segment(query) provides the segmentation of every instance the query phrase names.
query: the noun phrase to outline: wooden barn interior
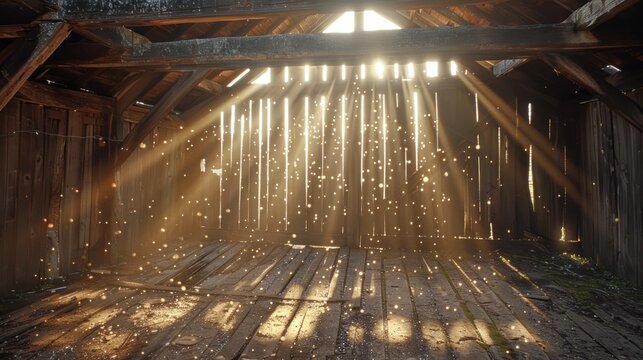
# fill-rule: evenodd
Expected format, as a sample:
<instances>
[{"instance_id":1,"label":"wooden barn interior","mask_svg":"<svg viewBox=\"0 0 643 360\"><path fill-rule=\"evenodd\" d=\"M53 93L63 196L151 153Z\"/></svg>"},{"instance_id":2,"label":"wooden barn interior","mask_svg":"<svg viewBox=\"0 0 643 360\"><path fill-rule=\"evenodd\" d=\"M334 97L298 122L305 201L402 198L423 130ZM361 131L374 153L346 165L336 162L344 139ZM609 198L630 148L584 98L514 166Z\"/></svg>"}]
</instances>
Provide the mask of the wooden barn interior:
<instances>
[{"instance_id":1,"label":"wooden barn interior","mask_svg":"<svg viewBox=\"0 0 643 360\"><path fill-rule=\"evenodd\" d=\"M0 0L0 358L31 359L566 359L643 359L643 93L643 4L636 0Z\"/></svg>"}]
</instances>

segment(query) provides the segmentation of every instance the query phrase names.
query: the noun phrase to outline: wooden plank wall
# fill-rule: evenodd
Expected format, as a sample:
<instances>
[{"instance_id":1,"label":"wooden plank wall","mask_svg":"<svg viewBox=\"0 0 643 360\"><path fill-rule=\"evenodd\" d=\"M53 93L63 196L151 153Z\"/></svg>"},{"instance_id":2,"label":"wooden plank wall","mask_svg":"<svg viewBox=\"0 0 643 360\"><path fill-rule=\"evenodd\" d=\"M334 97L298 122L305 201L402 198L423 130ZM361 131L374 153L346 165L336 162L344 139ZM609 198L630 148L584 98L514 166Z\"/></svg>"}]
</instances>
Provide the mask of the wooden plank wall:
<instances>
[{"instance_id":1,"label":"wooden plank wall","mask_svg":"<svg viewBox=\"0 0 643 360\"><path fill-rule=\"evenodd\" d=\"M193 209L182 213L190 228L207 228L213 236L341 245L347 244L348 202L354 191L348 190L351 156L356 152L363 181L359 201L362 246L417 247L434 239L474 238L483 239L512 239L524 237L525 230L550 239L576 239L575 214L569 208L565 186L551 178L551 168L563 173L570 130L561 115L529 99L516 99L509 125L496 121L498 103L487 107L454 76L438 79L426 77L423 64L416 64L416 77L409 79L392 79L392 66L385 67L383 80L375 76L375 66L366 66L367 78L361 79L361 67L347 67L346 80L341 80L339 67L329 67L327 81L321 79L322 67L309 67L310 82L305 80L303 67L289 67L289 81L284 84L283 71L273 68L273 84L256 87L252 96L236 98L223 108L216 109L195 128L200 129L183 140L184 157L182 171L184 198L177 199L180 209ZM546 151L533 151L531 162L529 145L515 141L517 127L530 129ZM183 132L194 130L188 125Z\"/></svg>"},{"instance_id":2,"label":"wooden plank wall","mask_svg":"<svg viewBox=\"0 0 643 360\"><path fill-rule=\"evenodd\" d=\"M175 199L182 197L177 179L181 178L180 165L185 150L172 142L177 130L165 127L158 127L148 136L140 147L134 152L117 172L115 197L113 206L112 231L113 235L112 242L112 263L118 263L144 249L162 247L184 235L177 228L183 215L182 210L175 207ZM124 138L136 124L131 122L124 122L123 133L119 138Z\"/></svg>"},{"instance_id":3,"label":"wooden plank wall","mask_svg":"<svg viewBox=\"0 0 643 360\"><path fill-rule=\"evenodd\" d=\"M64 275L80 270L86 263L86 250L90 243L90 230L92 215L92 172L94 139L87 139L99 133L102 120L101 114L78 112L35 104L13 99L0 113L0 294L4 294L13 289L24 289L34 286L41 280L51 276Z\"/></svg>"},{"instance_id":4,"label":"wooden plank wall","mask_svg":"<svg viewBox=\"0 0 643 360\"><path fill-rule=\"evenodd\" d=\"M594 259L596 263L639 286L643 286L643 246L641 241L643 232L643 211L641 207L643 170L643 134L630 125L601 102L593 102L581 107L584 131L582 153L584 176L584 192L588 202L587 211L582 222L581 240L586 255ZM643 92L639 90L631 95L639 104L643 104Z\"/></svg>"}]
</instances>

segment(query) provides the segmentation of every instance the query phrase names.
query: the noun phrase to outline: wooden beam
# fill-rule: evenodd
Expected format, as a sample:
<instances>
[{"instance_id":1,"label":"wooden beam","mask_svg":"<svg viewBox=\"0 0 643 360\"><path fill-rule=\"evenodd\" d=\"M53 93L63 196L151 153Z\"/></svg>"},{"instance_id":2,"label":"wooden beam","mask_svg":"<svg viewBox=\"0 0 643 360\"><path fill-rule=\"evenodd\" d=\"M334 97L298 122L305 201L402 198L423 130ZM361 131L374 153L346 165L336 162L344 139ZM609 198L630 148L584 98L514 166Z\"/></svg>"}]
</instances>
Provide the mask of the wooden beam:
<instances>
[{"instance_id":1,"label":"wooden beam","mask_svg":"<svg viewBox=\"0 0 643 360\"><path fill-rule=\"evenodd\" d=\"M0 111L5 106L36 69L51 55L66 38L70 32L71 28L69 24L57 22L59 23L43 23L39 24L37 32L32 39L26 38L20 48L9 56L6 60L0 67Z\"/></svg>"},{"instance_id":2,"label":"wooden beam","mask_svg":"<svg viewBox=\"0 0 643 360\"><path fill-rule=\"evenodd\" d=\"M589 30L606 22L625 10L638 3L641 0L592 0L587 3L572 13L564 22L575 24L576 28L580 30Z\"/></svg>"},{"instance_id":3,"label":"wooden beam","mask_svg":"<svg viewBox=\"0 0 643 360\"><path fill-rule=\"evenodd\" d=\"M521 58L517 59L513 59L503 60L495 64L492 69L494 76L501 77L512 71L522 65L528 62L530 60L527 58Z\"/></svg>"},{"instance_id":4,"label":"wooden beam","mask_svg":"<svg viewBox=\"0 0 643 360\"><path fill-rule=\"evenodd\" d=\"M163 121L170 112L187 93L202 80L209 70L199 70L184 74L182 78L177 81L170 90L165 93L158 103L147 115L127 136L123 141L120 148L120 152L117 157L115 166L119 168L138 147L148 134L159 124Z\"/></svg>"},{"instance_id":5,"label":"wooden beam","mask_svg":"<svg viewBox=\"0 0 643 360\"><path fill-rule=\"evenodd\" d=\"M29 10L37 14L42 14L49 11L57 9L55 5L54 6L54 1L46 0L11 0L9 1L18 4L24 8Z\"/></svg>"},{"instance_id":6,"label":"wooden beam","mask_svg":"<svg viewBox=\"0 0 643 360\"><path fill-rule=\"evenodd\" d=\"M620 115L633 126L643 132L643 110L641 106L610 84L600 76L593 73L590 69L571 57L559 54L545 54L540 57L556 71L585 89L607 105L614 111Z\"/></svg>"},{"instance_id":7,"label":"wooden beam","mask_svg":"<svg viewBox=\"0 0 643 360\"><path fill-rule=\"evenodd\" d=\"M215 94L217 94L223 92L225 88L225 86L214 81L208 79L204 79L198 84L198 88L210 93Z\"/></svg>"},{"instance_id":8,"label":"wooden beam","mask_svg":"<svg viewBox=\"0 0 643 360\"><path fill-rule=\"evenodd\" d=\"M393 58L397 61L424 61L428 56L449 57L465 55L475 59L493 59L510 54L522 56L548 51L563 51L643 45L643 39L624 39L607 43L598 39L588 32L574 30L572 24L562 25L541 25L494 28L475 26L403 29L394 31L364 32L345 34L287 34L239 37L225 37L176 41L135 46L132 53L89 60L67 59L58 59L49 65L63 67L76 66L85 67L186 68L211 67L222 68L261 67L307 62L311 64L360 63L367 59L382 59Z\"/></svg>"},{"instance_id":9,"label":"wooden beam","mask_svg":"<svg viewBox=\"0 0 643 360\"><path fill-rule=\"evenodd\" d=\"M35 25L29 24L16 24L12 25L0 25L0 39L4 39L19 38L24 37L31 31L35 28Z\"/></svg>"},{"instance_id":10,"label":"wooden beam","mask_svg":"<svg viewBox=\"0 0 643 360\"><path fill-rule=\"evenodd\" d=\"M611 19L623 11L638 3L640 0L592 0L587 3L572 13L563 23L573 23L577 30L589 30ZM523 65L527 63L530 59L510 59L503 60L494 65L493 73L497 76L503 76Z\"/></svg>"},{"instance_id":11,"label":"wooden beam","mask_svg":"<svg viewBox=\"0 0 643 360\"><path fill-rule=\"evenodd\" d=\"M117 96L117 102L116 115L121 116L130 106L136 102L139 97L161 81L165 77L164 73L147 72L139 75L137 81L125 91Z\"/></svg>"},{"instance_id":12,"label":"wooden beam","mask_svg":"<svg viewBox=\"0 0 643 360\"><path fill-rule=\"evenodd\" d=\"M26 101L48 106L68 109L87 112L96 112L111 113L115 110L116 103L114 98L96 95L84 92L55 87L40 83L31 81L27 81L15 96Z\"/></svg>"},{"instance_id":13,"label":"wooden beam","mask_svg":"<svg viewBox=\"0 0 643 360\"><path fill-rule=\"evenodd\" d=\"M75 31L87 38L110 48L122 50L131 50L136 45L147 44L151 42L146 37L123 26L117 26L115 27L91 28L77 28Z\"/></svg>"},{"instance_id":14,"label":"wooden beam","mask_svg":"<svg viewBox=\"0 0 643 360\"><path fill-rule=\"evenodd\" d=\"M58 18L81 26L94 25L165 25L172 24L254 19L272 16L288 16L304 13L334 13L351 10L380 9L399 9L430 8L471 4L500 2L504 0L355 0L351 1L337 0L310 0L306 1L292 0L229 0L207 1L189 1L189 5L184 1L150 0L141 0L128 2L95 0L66 0L58 12Z\"/></svg>"}]
</instances>

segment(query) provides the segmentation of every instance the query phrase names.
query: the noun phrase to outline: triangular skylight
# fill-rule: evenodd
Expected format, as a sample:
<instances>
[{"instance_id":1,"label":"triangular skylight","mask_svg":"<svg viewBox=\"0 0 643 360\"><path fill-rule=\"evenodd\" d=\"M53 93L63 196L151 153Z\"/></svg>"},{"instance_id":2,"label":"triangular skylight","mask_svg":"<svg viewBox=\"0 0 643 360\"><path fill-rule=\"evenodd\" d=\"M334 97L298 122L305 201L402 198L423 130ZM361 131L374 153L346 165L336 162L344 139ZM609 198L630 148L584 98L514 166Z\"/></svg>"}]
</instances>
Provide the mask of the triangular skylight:
<instances>
[{"instance_id":1,"label":"triangular skylight","mask_svg":"<svg viewBox=\"0 0 643 360\"><path fill-rule=\"evenodd\" d=\"M364 31L391 30L400 29L401 27L371 9L364 11ZM351 33L355 31L355 11L347 11L341 15L322 32L327 33ZM251 84L261 84L263 85L271 83L271 69L269 68L251 82ZM226 86L230 87L237 83L242 77L246 75L249 70L247 70Z\"/></svg>"}]
</instances>

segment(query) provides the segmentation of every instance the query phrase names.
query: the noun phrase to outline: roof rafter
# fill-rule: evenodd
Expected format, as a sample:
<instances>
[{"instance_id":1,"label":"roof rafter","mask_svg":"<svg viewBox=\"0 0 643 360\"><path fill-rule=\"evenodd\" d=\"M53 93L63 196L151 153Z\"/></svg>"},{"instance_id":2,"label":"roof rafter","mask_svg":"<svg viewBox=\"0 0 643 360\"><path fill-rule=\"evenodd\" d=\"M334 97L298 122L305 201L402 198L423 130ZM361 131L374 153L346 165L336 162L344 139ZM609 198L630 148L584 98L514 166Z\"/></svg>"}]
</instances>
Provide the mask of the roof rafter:
<instances>
[{"instance_id":1,"label":"roof rafter","mask_svg":"<svg viewBox=\"0 0 643 360\"><path fill-rule=\"evenodd\" d=\"M573 12L563 23L573 23L577 30L589 30L611 19L623 11L639 2L639 0L592 0L587 3ZM494 75L498 77L503 76L529 61L529 59L509 59L498 62L493 68Z\"/></svg>"},{"instance_id":2,"label":"roof rafter","mask_svg":"<svg viewBox=\"0 0 643 360\"><path fill-rule=\"evenodd\" d=\"M68 24L60 22L54 23L43 23L38 26L38 31L33 34L33 38L27 38L23 40L23 44L14 52L0 66L0 111L5 106L39 66L46 61L49 57L69 35L71 28Z\"/></svg>"}]
</instances>

